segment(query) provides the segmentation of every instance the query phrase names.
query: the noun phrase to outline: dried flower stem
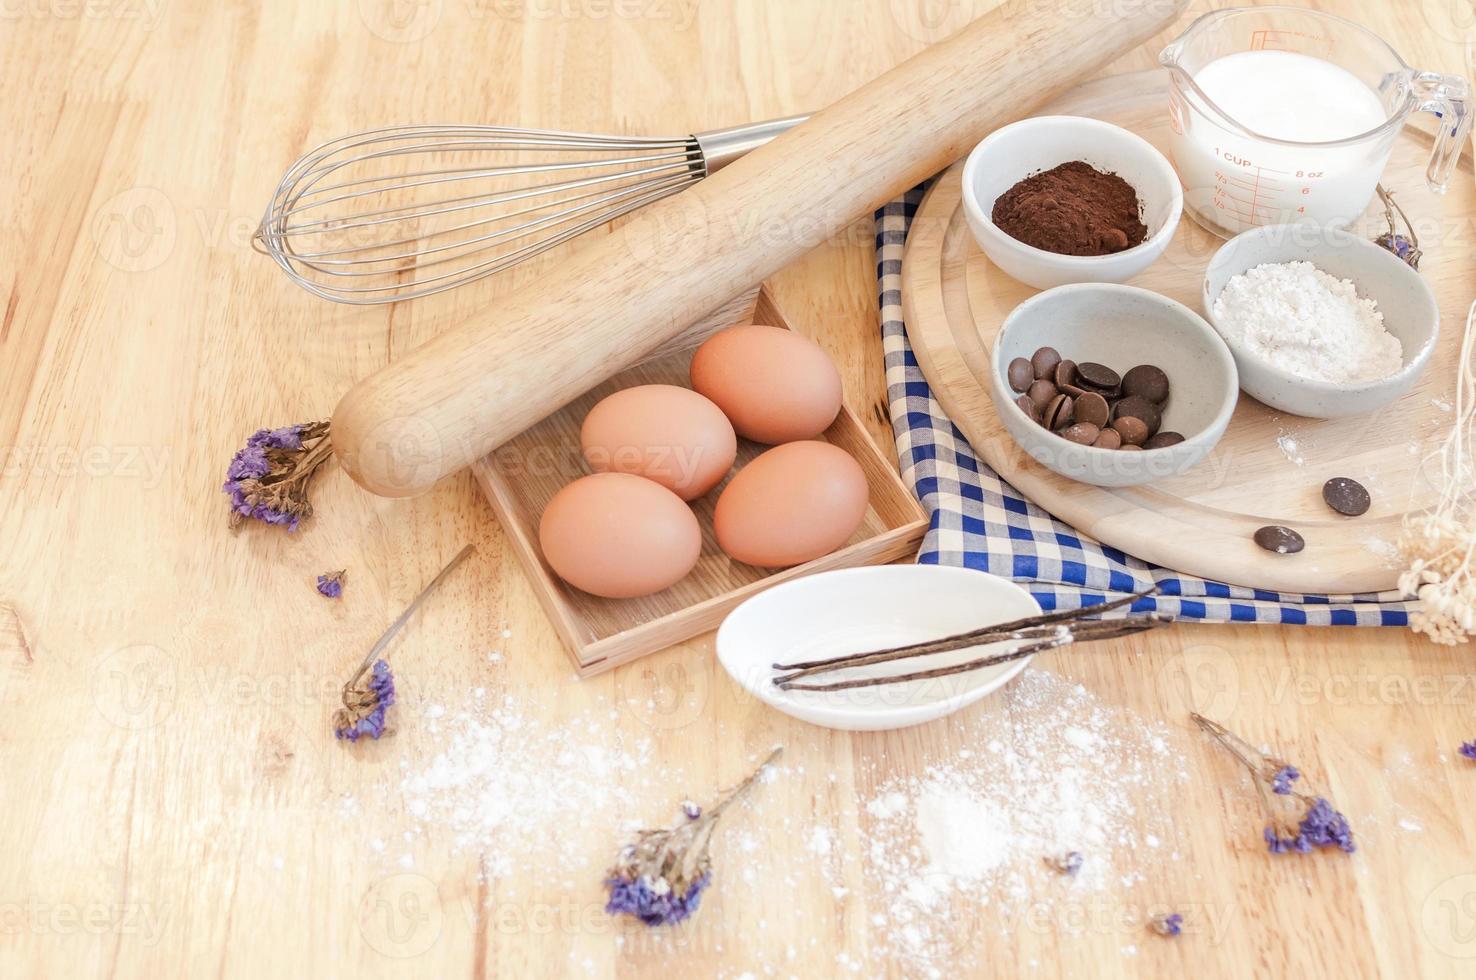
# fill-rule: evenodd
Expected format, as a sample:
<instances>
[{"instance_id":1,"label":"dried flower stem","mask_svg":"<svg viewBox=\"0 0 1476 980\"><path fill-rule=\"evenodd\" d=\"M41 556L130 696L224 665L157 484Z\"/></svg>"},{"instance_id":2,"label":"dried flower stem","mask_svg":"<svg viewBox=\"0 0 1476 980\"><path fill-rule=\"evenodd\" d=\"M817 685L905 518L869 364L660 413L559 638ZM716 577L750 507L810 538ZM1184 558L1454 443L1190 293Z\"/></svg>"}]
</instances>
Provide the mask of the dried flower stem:
<instances>
[{"instance_id":1,"label":"dried flower stem","mask_svg":"<svg viewBox=\"0 0 1476 980\"><path fill-rule=\"evenodd\" d=\"M1453 426L1443 446L1424 463L1429 467L1438 458L1441 484L1437 501L1427 512L1406 514L1398 547L1410 566L1399 579L1399 589L1420 599L1422 608L1411 617L1411 628L1444 645L1463 643L1476 631L1476 457L1476 324L1476 303L1472 304L1466 322L1459 357Z\"/></svg>"},{"instance_id":2,"label":"dried flower stem","mask_svg":"<svg viewBox=\"0 0 1476 980\"><path fill-rule=\"evenodd\" d=\"M412 601L395 621L390 625L374 644L354 674L344 686L345 693L349 691L372 666L384 650L427 598L455 568L474 552L476 546L468 544L449 561Z\"/></svg>"}]
</instances>

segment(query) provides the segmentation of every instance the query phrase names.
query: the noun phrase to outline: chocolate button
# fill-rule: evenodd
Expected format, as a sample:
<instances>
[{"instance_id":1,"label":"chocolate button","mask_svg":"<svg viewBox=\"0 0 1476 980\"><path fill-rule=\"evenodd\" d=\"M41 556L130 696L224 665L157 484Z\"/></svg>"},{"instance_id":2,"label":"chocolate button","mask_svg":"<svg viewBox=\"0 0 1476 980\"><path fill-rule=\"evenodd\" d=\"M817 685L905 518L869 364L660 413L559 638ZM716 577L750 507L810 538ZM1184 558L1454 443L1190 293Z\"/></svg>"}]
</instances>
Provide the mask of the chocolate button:
<instances>
[{"instance_id":1,"label":"chocolate button","mask_svg":"<svg viewBox=\"0 0 1476 980\"><path fill-rule=\"evenodd\" d=\"M1021 394L1016 400L1016 405L1029 417L1032 422L1040 423L1040 412L1038 408L1028 395Z\"/></svg>"},{"instance_id":2,"label":"chocolate button","mask_svg":"<svg viewBox=\"0 0 1476 980\"><path fill-rule=\"evenodd\" d=\"M1110 409L1105 397L1095 392L1087 392L1076 398L1075 417L1078 422L1090 423L1099 429L1106 425L1110 418Z\"/></svg>"},{"instance_id":3,"label":"chocolate button","mask_svg":"<svg viewBox=\"0 0 1476 980\"><path fill-rule=\"evenodd\" d=\"M1146 426L1150 437L1158 431L1161 420L1161 412L1155 404L1144 397L1134 395L1122 399L1113 405L1113 416L1118 419L1128 417L1140 419Z\"/></svg>"},{"instance_id":4,"label":"chocolate button","mask_svg":"<svg viewBox=\"0 0 1476 980\"><path fill-rule=\"evenodd\" d=\"M1091 445L1096 439L1100 432L1099 426L1084 422L1077 422L1064 430L1062 434L1067 440L1080 445Z\"/></svg>"},{"instance_id":5,"label":"chocolate button","mask_svg":"<svg viewBox=\"0 0 1476 980\"><path fill-rule=\"evenodd\" d=\"M1256 544L1267 551L1285 555L1299 553L1305 548L1305 542L1301 535L1293 529L1283 526L1266 526L1258 529L1253 536Z\"/></svg>"},{"instance_id":6,"label":"chocolate button","mask_svg":"<svg viewBox=\"0 0 1476 980\"><path fill-rule=\"evenodd\" d=\"M1331 509L1346 516L1355 517L1363 515L1371 508L1371 498L1369 492L1358 482L1346 477L1337 477L1327 481L1322 490L1323 499Z\"/></svg>"},{"instance_id":7,"label":"chocolate button","mask_svg":"<svg viewBox=\"0 0 1476 980\"><path fill-rule=\"evenodd\" d=\"M1112 428L1116 430L1121 437L1125 448L1130 447L1140 448L1149 435L1146 423L1133 415L1117 418L1112 424Z\"/></svg>"},{"instance_id":8,"label":"chocolate button","mask_svg":"<svg viewBox=\"0 0 1476 980\"><path fill-rule=\"evenodd\" d=\"M1119 389L1121 384L1121 377L1112 369L1096 362L1081 362L1077 366L1078 383L1099 391L1115 391Z\"/></svg>"},{"instance_id":9,"label":"chocolate button","mask_svg":"<svg viewBox=\"0 0 1476 980\"><path fill-rule=\"evenodd\" d=\"M1054 431L1072 423L1074 402L1070 396L1063 394L1058 394L1049 404L1042 414L1042 424L1047 428Z\"/></svg>"},{"instance_id":10,"label":"chocolate button","mask_svg":"<svg viewBox=\"0 0 1476 980\"><path fill-rule=\"evenodd\" d=\"M1076 364L1073 360L1065 359L1058 364L1054 373L1054 380L1057 387L1063 389L1070 385L1074 385L1076 378Z\"/></svg>"},{"instance_id":11,"label":"chocolate button","mask_svg":"<svg viewBox=\"0 0 1476 980\"><path fill-rule=\"evenodd\" d=\"M1149 450L1169 447L1184 442L1186 438L1177 432L1163 431L1157 433L1145 441L1144 448Z\"/></svg>"},{"instance_id":12,"label":"chocolate button","mask_svg":"<svg viewBox=\"0 0 1476 980\"><path fill-rule=\"evenodd\" d=\"M1162 404L1167 400L1169 393L1169 381L1165 373L1158 367L1151 365L1138 365L1129 370L1122 378L1122 390L1125 395L1142 397L1156 404Z\"/></svg>"},{"instance_id":13,"label":"chocolate button","mask_svg":"<svg viewBox=\"0 0 1476 980\"><path fill-rule=\"evenodd\" d=\"M1056 387L1050 381L1038 380L1030 384L1027 395L1035 403L1038 410L1043 411L1058 394Z\"/></svg>"},{"instance_id":14,"label":"chocolate button","mask_svg":"<svg viewBox=\"0 0 1476 980\"><path fill-rule=\"evenodd\" d=\"M1116 430L1109 428L1105 428L1100 431L1096 439L1093 443L1095 447L1112 450L1118 449L1122 447L1122 442L1120 434Z\"/></svg>"},{"instance_id":15,"label":"chocolate button","mask_svg":"<svg viewBox=\"0 0 1476 980\"><path fill-rule=\"evenodd\" d=\"M1007 370L1007 378L1011 388L1015 391L1021 393L1027 392L1034 380L1034 372L1030 361L1022 357L1011 361Z\"/></svg>"},{"instance_id":16,"label":"chocolate button","mask_svg":"<svg viewBox=\"0 0 1476 980\"><path fill-rule=\"evenodd\" d=\"M1062 361L1061 355L1052 347L1042 347L1035 352L1031 359L1034 376L1038 379L1047 379L1052 378L1057 367Z\"/></svg>"}]
</instances>

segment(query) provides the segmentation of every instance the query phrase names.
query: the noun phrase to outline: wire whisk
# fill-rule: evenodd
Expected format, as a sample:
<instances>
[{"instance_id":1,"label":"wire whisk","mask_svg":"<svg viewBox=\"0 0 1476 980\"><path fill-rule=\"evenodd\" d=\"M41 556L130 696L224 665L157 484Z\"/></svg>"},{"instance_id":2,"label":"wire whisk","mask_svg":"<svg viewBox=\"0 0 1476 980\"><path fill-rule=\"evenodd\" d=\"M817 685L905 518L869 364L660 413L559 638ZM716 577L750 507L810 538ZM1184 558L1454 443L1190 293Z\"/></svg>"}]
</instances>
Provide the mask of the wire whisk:
<instances>
[{"instance_id":1,"label":"wire whisk","mask_svg":"<svg viewBox=\"0 0 1476 980\"><path fill-rule=\"evenodd\" d=\"M409 300L438 293L499 273L604 224L682 190L804 120L799 116L683 137L639 138L476 125L391 127L344 136L316 147L296 162L280 181L253 240L253 248L273 258L293 281L315 295L340 303L367 305Z\"/></svg>"}]
</instances>

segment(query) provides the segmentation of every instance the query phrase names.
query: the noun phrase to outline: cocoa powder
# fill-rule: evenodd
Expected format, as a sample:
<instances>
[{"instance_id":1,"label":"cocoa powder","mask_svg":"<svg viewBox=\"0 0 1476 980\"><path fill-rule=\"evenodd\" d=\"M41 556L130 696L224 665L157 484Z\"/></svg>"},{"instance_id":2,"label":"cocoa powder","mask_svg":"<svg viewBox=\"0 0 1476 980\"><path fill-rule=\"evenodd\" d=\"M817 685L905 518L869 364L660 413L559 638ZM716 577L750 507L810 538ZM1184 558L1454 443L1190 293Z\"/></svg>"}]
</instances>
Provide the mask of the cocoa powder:
<instances>
[{"instance_id":1,"label":"cocoa powder","mask_svg":"<svg viewBox=\"0 0 1476 980\"><path fill-rule=\"evenodd\" d=\"M1053 253L1077 256L1099 256L1122 251L1142 243L1148 232L1140 217L1140 203L1135 189L1116 173L1105 173L1082 161L1072 161L1022 179L996 200L991 215L993 223L1008 235L1028 245Z\"/></svg>"}]
</instances>

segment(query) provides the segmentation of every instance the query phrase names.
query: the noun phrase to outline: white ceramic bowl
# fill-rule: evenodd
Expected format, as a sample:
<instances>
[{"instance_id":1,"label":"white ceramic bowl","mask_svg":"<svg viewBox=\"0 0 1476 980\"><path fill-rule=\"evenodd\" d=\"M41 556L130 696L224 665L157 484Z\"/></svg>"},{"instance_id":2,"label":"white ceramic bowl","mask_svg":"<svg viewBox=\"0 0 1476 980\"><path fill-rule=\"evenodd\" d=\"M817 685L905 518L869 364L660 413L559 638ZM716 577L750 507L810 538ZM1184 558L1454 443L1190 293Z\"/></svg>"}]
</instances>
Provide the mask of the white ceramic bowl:
<instances>
[{"instance_id":1,"label":"white ceramic bowl","mask_svg":"<svg viewBox=\"0 0 1476 980\"><path fill-rule=\"evenodd\" d=\"M1002 127L983 140L968 157L962 176L963 199L967 220L977 242L988 258L1014 279L1040 289L1080 282L1122 282L1142 272L1161 256L1174 235L1183 210L1183 193L1178 177L1169 161L1147 141L1125 129L1099 120L1072 116L1040 116ZM990 220L995 201L1021 179L1077 159L1122 177L1137 191L1149 236L1138 246L1107 256L1063 256L1027 245L1004 233Z\"/></svg>"},{"instance_id":2,"label":"white ceramic bowl","mask_svg":"<svg viewBox=\"0 0 1476 980\"><path fill-rule=\"evenodd\" d=\"M1135 486L1181 474L1204 459L1219 441L1239 399L1236 365L1225 343L1207 322L1182 304L1142 288L1112 284L1076 284L1044 291L1019 305L1006 320L994 343L989 386L998 414L1017 444L1045 467L1072 479L1104 487ZM1064 359L1100 362L1122 374L1141 363L1161 367L1170 381L1170 396L1163 413L1161 431L1176 431L1186 437L1184 443L1135 453L1075 444L1037 424L1015 403L1019 395L1009 385L1006 371L1013 358L1027 358L1043 345L1055 348Z\"/></svg>"},{"instance_id":3,"label":"white ceramic bowl","mask_svg":"<svg viewBox=\"0 0 1476 980\"><path fill-rule=\"evenodd\" d=\"M884 730L914 725L940 718L987 696L1023 670L1029 659L935 679L831 692L784 691L773 685L774 663L820 659L936 639L1000 622L1040 614L1040 606L1026 590L1013 582L977 570L935 565L885 565L824 572L783 583L751 597L727 616L716 636L717 659L731 677L754 697L786 714L817 725L844 730ZM815 682L895 673L963 662L1006 647L998 644L910 659L904 669L895 663L817 676Z\"/></svg>"},{"instance_id":4,"label":"white ceramic bowl","mask_svg":"<svg viewBox=\"0 0 1476 980\"><path fill-rule=\"evenodd\" d=\"M1361 297L1374 299L1383 315L1385 328L1402 342L1404 358L1403 369L1385 378L1356 384L1338 384L1304 379L1245 350L1243 346L1225 336L1239 368L1242 390L1269 406L1292 414L1316 418L1335 418L1371 412L1395 401L1410 391L1429 361L1439 336L1439 304L1425 277L1383 248L1346 231L1304 224L1267 226L1249 230L1226 242L1213 256L1203 280L1203 306L1206 314L1219 330L1213 305L1231 278L1262 264L1307 261L1335 277L1354 281Z\"/></svg>"}]
</instances>

